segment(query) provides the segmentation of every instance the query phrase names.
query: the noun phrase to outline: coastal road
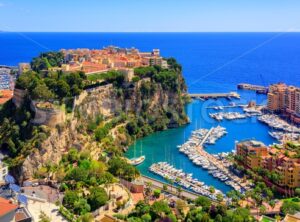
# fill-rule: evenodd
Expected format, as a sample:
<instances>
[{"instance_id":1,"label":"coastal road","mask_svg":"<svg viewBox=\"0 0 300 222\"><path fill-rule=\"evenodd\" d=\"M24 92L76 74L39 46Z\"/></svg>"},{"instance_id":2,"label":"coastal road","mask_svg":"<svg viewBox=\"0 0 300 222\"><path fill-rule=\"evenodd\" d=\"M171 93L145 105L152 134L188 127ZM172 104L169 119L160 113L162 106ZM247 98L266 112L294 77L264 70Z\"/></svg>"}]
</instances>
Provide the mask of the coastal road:
<instances>
[{"instance_id":1,"label":"coastal road","mask_svg":"<svg viewBox=\"0 0 300 222\"><path fill-rule=\"evenodd\" d=\"M168 188L167 192L170 193L171 193L177 196L177 190L176 186L172 186L167 183L164 183L158 180L143 175L142 178L145 183L150 182L152 183L152 187L158 189L163 190L163 186L164 184L168 186ZM194 200L201 195L184 189L182 189L181 196L188 199ZM214 201L212 200L212 202L216 202Z\"/></svg>"}]
</instances>

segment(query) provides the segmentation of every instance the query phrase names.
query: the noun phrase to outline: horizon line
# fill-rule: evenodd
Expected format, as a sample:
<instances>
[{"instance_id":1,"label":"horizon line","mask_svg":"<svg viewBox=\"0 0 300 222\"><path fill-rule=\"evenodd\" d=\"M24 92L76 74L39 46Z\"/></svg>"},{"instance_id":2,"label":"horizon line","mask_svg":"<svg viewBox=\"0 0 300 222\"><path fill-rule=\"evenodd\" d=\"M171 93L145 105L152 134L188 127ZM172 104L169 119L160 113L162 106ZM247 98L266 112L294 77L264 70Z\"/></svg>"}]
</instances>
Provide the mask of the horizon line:
<instances>
[{"instance_id":1,"label":"horizon line","mask_svg":"<svg viewBox=\"0 0 300 222\"><path fill-rule=\"evenodd\" d=\"M164 33L166 34L171 33L169 34L176 33L222 33L285 33L300 33L300 29L299 31L161 31L140 31L142 32L136 31L10 31L0 30L0 33L117 33L115 34L122 33L130 33L137 34L141 33L141 34L145 33L149 34L154 33Z\"/></svg>"}]
</instances>

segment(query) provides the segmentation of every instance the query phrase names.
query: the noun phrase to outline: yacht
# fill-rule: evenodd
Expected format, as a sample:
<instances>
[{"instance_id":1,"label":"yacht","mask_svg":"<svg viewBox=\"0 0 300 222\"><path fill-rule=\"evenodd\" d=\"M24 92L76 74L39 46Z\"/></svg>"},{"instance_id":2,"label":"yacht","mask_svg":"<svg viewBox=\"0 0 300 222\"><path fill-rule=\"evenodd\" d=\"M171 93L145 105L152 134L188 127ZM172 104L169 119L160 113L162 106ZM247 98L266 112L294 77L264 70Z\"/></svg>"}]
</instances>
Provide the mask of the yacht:
<instances>
[{"instance_id":1,"label":"yacht","mask_svg":"<svg viewBox=\"0 0 300 222\"><path fill-rule=\"evenodd\" d=\"M145 156L139 156L141 157L130 159L129 162L130 164L136 166L144 162L145 158Z\"/></svg>"}]
</instances>

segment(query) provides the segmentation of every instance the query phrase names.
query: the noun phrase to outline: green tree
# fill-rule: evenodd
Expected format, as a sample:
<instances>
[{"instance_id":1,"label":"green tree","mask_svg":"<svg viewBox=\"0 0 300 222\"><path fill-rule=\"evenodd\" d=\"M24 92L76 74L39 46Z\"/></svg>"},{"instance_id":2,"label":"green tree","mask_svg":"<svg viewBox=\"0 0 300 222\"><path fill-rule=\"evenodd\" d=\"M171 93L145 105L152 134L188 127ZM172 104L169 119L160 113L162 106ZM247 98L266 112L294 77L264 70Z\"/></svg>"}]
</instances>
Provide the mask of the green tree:
<instances>
[{"instance_id":1,"label":"green tree","mask_svg":"<svg viewBox=\"0 0 300 222\"><path fill-rule=\"evenodd\" d=\"M66 208L71 209L73 209L74 205L75 202L79 200L79 197L76 191L74 191L68 190L67 192L66 190L63 200L63 204Z\"/></svg>"},{"instance_id":2,"label":"green tree","mask_svg":"<svg viewBox=\"0 0 300 222\"><path fill-rule=\"evenodd\" d=\"M67 156L68 161L72 163L77 162L79 158L78 152L76 148L71 148L68 153Z\"/></svg>"},{"instance_id":3,"label":"green tree","mask_svg":"<svg viewBox=\"0 0 300 222\"><path fill-rule=\"evenodd\" d=\"M91 213L87 213L83 215L80 217L81 222L93 222L94 220L94 218L92 214Z\"/></svg>"},{"instance_id":4,"label":"green tree","mask_svg":"<svg viewBox=\"0 0 300 222\"><path fill-rule=\"evenodd\" d=\"M143 222L151 222L152 220L151 215L149 214L144 214L141 218Z\"/></svg>"},{"instance_id":5,"label":"green tree","mask_svg":"<svg viewBox=\"0 0 300 222\"><path fill-rule=\"evenodd\" d=\"M104 205L109 199L107 194L104 189L99 187L94 187L96 188L92 188L90 192L91 192L89 196L88 197L88 203L90 204L91 208L92 212L93 211Z\"/></svg>"},{"instance_id":6,"label":"green tree","mask_svg":"<svg viewBox=\"0 0 300 222\"><path fill-rule=\"evenodd\" d=\"M295 190L295 194L299 197L300 197L300 188L296 188Z\"/></svg>"},{"instance_id":7,"label":"green tree","mask_svg":"<svg viewBox=\"0 0 300 222\"><path fill-rule=\"evenodd\" d=\"M90 211L91 209L90 205L88 204L86 199L82 198L80 198L80 199L74 202L74 211L75 213L80 215L84 215Z\"/></svg>"},{"instance_id":8,"label":"green tree","mask_svg":"<svg viewBox=\"0 0 300 222\"><path fill-rule=\"evenodd\" d=\"M42 211L41 210L39 217L39 222L51 222L51 219Z\"/></svg>"},{"instance_id":9,"label":"green tree","mask_svg":"<svg viewBox=\"0 0 300 222\"><path fill-rule=\"evenodd\" d=\"M223 220L222 216L219 214L217 214L214 220L214 222L222 222Z\"/></svg>"},{"instance_id":10,"label":"green tree","mask_svg":"<svg viewBox=\"0 0 300 222\"><path fill-rule=\"evenodd\" d=\"M155 217L156 218L161 218L171 213L171 211L168 205L165 201L156 201L156 203L155 201L151 207L151 211L152 213Z\"/></svg>"},{"instance_id":11,"label":"green tree","mask_svg":"<svg viewBox=\"0 0 300 222\"><path fill-rule=\"evenodd\" d=\"M285 200L284 201L281 207L281 211L285 214L289 213L290 214L294 214L298 211L300 211L300 207L299 203L293 202L294 201Z\"/></svg>"},{"instance_id":12,"label":"green tree","mask_svg":"<svg viewBox=\"0 0 300 222\"><path fill-rule=\"evenodd\" d=\"M223 200L223 195L220 193L219 192L216 196L217 200L220 202L224 201Z\"/></svg>"},{"instance_id":13,"label":"green tree","mask_svg":"<svg viewBox=\"0 0 300 222\"><path fill-rule=\"evenodd\" d=\"M203 210L203 211L208 212L209 209L211 205L211 201L206 197L202 196L200 196L196 199L195 200L195 205L197 206L201 206Z\"/></svg>"},{"instance_id":14,"label":"green tree","mask_svg":"<svg viewBox=\"0 0 300 222\"><path fill-rule=\"evenodd\" d=\"M209 222L210 220L210 219L209 215L205 213L205 215L204 213L200 221L201 222Z\"/></svg>"},{"instance_id":15,"label":"green tree","mask_svg":"<svg viewBox=\"0 0 300 222\"><path fill-rule=\"evenodd\" d=\"M259 209L260 214L265 214L267 209L266 208L263 204Z\"/></svg>"},{"instance_id":16,"label":"green tree","mask_svg":"<svg viewBox=\"0 0 300 222\"><path fill-rule=\"evenodd\" d=\"M74 168L67 174L66 179L69 180L74 180L78 182L83 181L87 181L88 177L88 170L78 167Z\"/></svg>"},{"instance_id":17,"label":"green tree","mask_svg":"<svg viewBox=\"0 0 300 222\"><path fill-rule=\"evenodd\" d=\"M57 95L61 98L68 97L66 96L70 95L70 86L63 80L59 80L56 85L56 90L55 90Z\"/></svg>"},{"instance_id":18,"label":"green tree","mask_svg":"<svg viewBox=\"0 0 300 222\"><path fill-rule=\"evenodd\" d=\"M159 198L161 193L161 190L157 189L155 189L153 193L154 197Z\"/></svg>"},{"instance_id":19,"label":"green tree","mask_svg":"<svg viewBox=\"0 0 300 222\"><path fill-rule=\"evenodd\" d=\"M148 214L150 211L150 205L144 202L145 201L140 201L136 204L135 209L135 210L138 216L145 215L143 214Z\"/></svg>"},{"instance_id":20,"label":"green tree","mask_svg":"<svg viewBox=\"0 0 300 222\"><path fill-rule=\"evenodd\" d=\"M168 191L168 185L167 184L163 184L163 191L166 192Z\"/></svg>"},{"instance_id":21,"label":"green tree","mask_svg":"<svg viewBox=\"0 0 300 222\"><path fill-rule=\"evenodd\" d=\"M39 84L33 89L32 93L32 97L33 99L44 100L49 100L54 98L54 95L45 84Z\"/></svg>"},{"instance_id":22,"label":"green tree","mask_svg":"<svg viewBox=\"0 0 300 222\"><path fill-rule=\"evenodd\" d=\"M138 170L133 166L128 163L124 160L120 158L114 158L109 161L108 166L109 166L108 171L114 175L122 178L126 180L131 181L136 178L140 174Z\"/></svg>"}]
</instances>

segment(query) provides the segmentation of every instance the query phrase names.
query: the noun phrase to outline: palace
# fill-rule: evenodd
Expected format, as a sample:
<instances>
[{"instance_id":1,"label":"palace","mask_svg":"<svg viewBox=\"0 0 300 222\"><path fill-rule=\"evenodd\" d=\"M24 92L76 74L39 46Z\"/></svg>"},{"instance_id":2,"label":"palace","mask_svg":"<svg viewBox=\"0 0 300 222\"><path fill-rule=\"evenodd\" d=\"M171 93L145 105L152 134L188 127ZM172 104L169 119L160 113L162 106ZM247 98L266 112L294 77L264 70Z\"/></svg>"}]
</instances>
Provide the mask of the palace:
<instances>
[{"instance_id":1,"label":"palace","mask_svg":"<svg viewBox=\"0 0 300 222\"><path fill-rule=\"evenodd\" d=\"M151 66L157 65L163 68L168 68L167 61L163 59L160 55L160 49L155 49L151 52L141 52L137 49L134 48L128 49L111 46L99 50L81 49L71 49L67 50L63 49L60 51L64 54L65 62L62 66L62 70L66 72L70 71L83 71L87 74L106 72L110 70L120 70L136 68L136 67Z\"/></svg>"}]
</instances>

